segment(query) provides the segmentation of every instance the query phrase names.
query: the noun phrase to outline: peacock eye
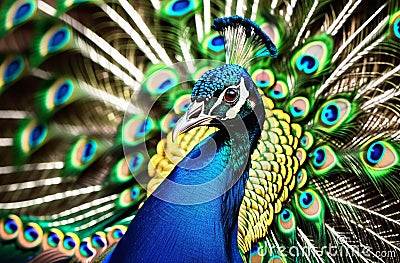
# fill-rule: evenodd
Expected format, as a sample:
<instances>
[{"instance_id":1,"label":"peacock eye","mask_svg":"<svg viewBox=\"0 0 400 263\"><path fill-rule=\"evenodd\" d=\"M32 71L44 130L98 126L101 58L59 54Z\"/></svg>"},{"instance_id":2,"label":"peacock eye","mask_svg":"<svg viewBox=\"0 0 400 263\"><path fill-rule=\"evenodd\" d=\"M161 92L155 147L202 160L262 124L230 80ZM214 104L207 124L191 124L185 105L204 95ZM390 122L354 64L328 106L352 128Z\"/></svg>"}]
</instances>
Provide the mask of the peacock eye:
<instances>
[{"instance_id":1,"label":"peacock eye","mask_svg":"<svg viewBox=\"0 0 400 263\"><path fill-rule=\"evenodd\" d=\"M238 97L238 91L236 89L232 88L228 88L225 93L224 96L224 101L230 103L235 102Z\"/></svg>"}]
</instances>

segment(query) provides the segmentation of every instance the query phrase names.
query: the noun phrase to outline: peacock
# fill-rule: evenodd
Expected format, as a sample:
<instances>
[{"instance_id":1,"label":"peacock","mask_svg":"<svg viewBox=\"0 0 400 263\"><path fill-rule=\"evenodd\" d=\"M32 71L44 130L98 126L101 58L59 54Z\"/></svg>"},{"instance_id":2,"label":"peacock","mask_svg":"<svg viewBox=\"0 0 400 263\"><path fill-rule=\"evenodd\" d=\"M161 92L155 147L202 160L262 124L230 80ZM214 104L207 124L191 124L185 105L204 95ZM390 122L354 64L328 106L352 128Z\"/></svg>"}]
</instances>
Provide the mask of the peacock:
<instances>
[{"instance_id":1,"label":"peacock","mask_svg":"<svg viewBox=\"0 0 400 263\"><path fill-rule=\"evenodd\" d=\"M400 262L400 107L400 5L399 1L257 0L200 1L196 0L55 0L5 0L0 3L0 154L0 262L328 262Z\"/></svg>"}]
</instances>

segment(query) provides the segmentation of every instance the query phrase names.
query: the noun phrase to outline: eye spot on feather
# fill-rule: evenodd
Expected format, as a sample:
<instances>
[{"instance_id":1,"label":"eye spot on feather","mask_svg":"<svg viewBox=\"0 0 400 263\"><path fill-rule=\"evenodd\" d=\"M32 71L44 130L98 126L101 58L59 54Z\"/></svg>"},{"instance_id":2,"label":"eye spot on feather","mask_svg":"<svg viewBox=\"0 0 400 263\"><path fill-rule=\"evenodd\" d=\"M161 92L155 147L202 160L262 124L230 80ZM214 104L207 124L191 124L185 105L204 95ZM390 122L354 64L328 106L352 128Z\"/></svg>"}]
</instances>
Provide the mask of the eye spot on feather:
<instances>
[{"instance_id":1,"label":"eye spot on feather","mask_svg":"<svg viewBox=\"0 0 400 263\"><path fill-rule=\"evenodd\" d=\"M305 169L301 169L298 173L296 177L297 186L297 190L298 189L302 188L306 183L307 181L307 173Z\"/></svg>"},{"instance_id":2,"label":"eye spot on feather","mask_svg":"<svg viewBox=\"0 0 400 263\"><path fill-rule=\"evenodd\" d=\"M224 44L224 38L221 36L217 36L219 37L214 37L211 42L213 46L223 46Z\"/></svg>"},{"instance_id":3,"label":"eye spot on feather","mask_svg":"<svg viewBox=\"0 0 400 263\"><path fill-rule=\"evenodd\" d=\"M22 4L22 5L18 8L16 13L14 17L14 23L17 24L17 20L18 21L22 19L26 16L30 14L29 13L33 11L33 7L32 3L28 3L30 2Z\"/></svg>"},{"instance_id":4,"label":"eye spot on feather","mask_svg":"<svg viewBox=\"0 0 400 263\"><path fill-rule=\"evenodd\" d=\"M8 56L2 63L0 67L0 91L3 86L4 86L13 82L17 80L22 76L24 71L25 71L26 66L25 61L23 57L19 55L16 56Z\"/></svg>"},{"instance_id":5,"label":"eye spot on feather","mask_svg":"<svg viewBox=\"0 0 400 263\"><path fill-rule=\"evenodd\" d=\"M8 62L8 64L5 69L3 77L4 77L4 81L5 83L9 83L15 80L19 77L23 70L25 66L25 64L23 59L21 56L17 56L13 58L12 58L9 63L8 60L4 61L7 63Z\"/></svg>"},{"instance_id":6,"label":"eye spot on feather","mask_svg":"<svg viewBox=\"0 0 400 263\"><path fill-rule=\"evenodd\" d=\"M83 152L81 157L81 161L82 163L86 163L90 161L96 153L97 147L97 143L93 140L91 140L87 142L83 149Z\"/></svg>"},{"instance_id":7,"label":"eye spot on feather","mask_svg":"<svg viewBox=\"0 0 400 263\"><path fill-rule=\"evenodd\" d=\"M296 52L292 58L291 63L293 68L298 74L300 76L306 77L310 75L317 75L323 71L327 67L328 67L331 60L333 43L331 36L327 35L320 35L312 40L305 44Z\"/></svg>"},{"instance_id":8,"label":"eye spot on feather","mask_svg":"<svg viewBox=\"0 0 400 263\"><path fill-rule=\"evenodd\" d=\"M156 127L155 122L150 117L142 116L135 115L124 123L122 129L123 143L128 146L135 146L143 141Z\"/></svg>"},{"instance_id":9,"label":"eye spot on feather","mask_svg":"<svg viewBox=\"0 0 400 263\"><path fill-rule=\"evenodd\" d=\"M91 243L94 248L102 248L106 246L107 244L105 237L105 235L102 231L101 233L99 232L100 233L95 233L95 234L91 236Z\"/></svg>"},{"instance_id":10,"label":"eye spot on feather","mask_svg":"<svg viewBox=\"0 0 400 263\"><path fill-rule=\"evenodd\" d=\"M60 230L56 229L51 229L47 235L47 244L50 248L54 248L58 246L63 238L64 235L63 234Z\"/></svg>"},{"instance_id":11,"label":"eye spot on feather","mask_svg":"<svg viewBox=\"0 0 400 263\"><path fill-rule=\"evenodd\" d=\"M286 208L282 210L282 211L279 215L277 225L278 223L278 228L282 233L287 234L291 234L295 231L296 225L296 224L293 213L290 209Z\"/></svg>"},{"instance_id":12,"label":"eye spot on feather","mask_svg":"<svg viewBox=\"0 0 400 263\"><path fill-rule=\"evenodd\" d=\"M122 230L118 229L117 228L114 232L113 230L113 237L116 238L122 238L122 237L124 234Z\"/></svg>"},{"instance_id":13,"label":"eye spot on feather","mask_svg":"<svg viewBox=\"0 0 400 263\"><path fill-rule=\"evenodd\" d=\"M18 225L16 221L10 218L6 220L4 224L4 229L7 234L13 234L17 231L18 231L19 226Z\"/></svg>"},{"instance_id":14,"label":"eye spot on feather","mask_svg":"<svg viewBox=\"0 0 400 263\"><path fill-rule=\"evenodd\" d=\"M162 94L169 91L178 85L180 81L180 77L177 71L173 68L167 67L163 64L155 64L148 69L145 73L147 77L143 84L143 88L149 92L149 94L154 96Z\"/></svg>"},{"instance_id":15,"label":"eye spot on feather","mask_svg":"<svg viewBox=\"0 0 400 263\"><path fill-rule=\"evenodd\" d=\"M312 194L308 192L303 192L300 197L300 204L302 208L306 209L310 207L314 201L314 198Z\"/></svg>"},{"instance_id":16,"label":"eye spot on feather","mask_svg":"<svg viewBox=\"0 0 400 263\"><path fill-rule=\"evenodd\" d=\"M22 230L22 222L20 218L18 216L14 215L8 215L7 217L0 220L0 238L3 240L11 240L16 238L21 230Z\"/></svg>"},{"instance_id":17,"label":"eye spot on feather","mask_svg":"<svg viewBox=\"0 0 400 263\"><path fill-rule=\"evenodd\" d=\"M132 199L136 199L139 195L140 194L140 190L138 186L134 186L131 191L131 193L130 191L131 197Z\"/></svg>"},{"instance_id":18,"label":"eye spot on feather","mask_svg":"<svg viewBox=\"0 0 400 263\"><path fill-rule=\"evenodd\" d=\"M86 258L92 257L93 256L95 252L93 248L90 246L89 242L85 240L86 241L81 242L80 246L79 247L79 251L80 255Z\"/></svg>"},{"instance_id":19,"label":"eye spot on feather","mask_svg":"<svg viewBox=\"0 0 400 263\"><path fill-rule=\"evenodd\" d=\"M32 248L38 246L42 241L43 235L43 231L41 227L36 223L34 223L30 222L25 228L23 232L18 237L18 243L22 246L26 248Z\"/></svg>"},{"instance_id":20,"label":"eye spot on feather","mask_svg":"<svg viewBox=\"0 0 400 263\"><path fill-rule=\"evenodd\" d=\"M314 158L313 162L315 166L320 167L325 163L326 157L326 150L323 148L317 148L314 153Z\"/></svg>"},{"instance_id":21,"label":"eye spot on feather","mask_svg":"<svg viewBox=\"0 0 400 263\"><path fill-rule=\"evenodd\" d=\"M48 112L49 112L53 110L57 107L65 106L73 101L76 94L75 89L76 91L76 87L74 83L71 79L67 78L62 78L55 80L55 82L50 86L46 92L45 97L45 107Z\"/></svg>"},{"instance_id":22,"label":"eye spot on feather","mask_svg":"<svg viewBox=\"0 0 400 263\"><path fill-rule=\"evenodd\" d=\"M0 238L3 240L11 240L16 238L21 230L22 230L22 223L21 219L18 216L10 214L12 215L9 215L5 218L1 219L0 224Z\"/></svg>"},{"instance_id":23,"label":"eye spot on feather","mask_svg":"<svg viewBox=\"0 0 400 263\"><path fill-rule=\"evenodd\" d=\"M176 114L182 114L187 111L188 108L190 104L191 100L191 94L186 94L179 97L174 104L173 109Z\"/></svg>"},{"instance_id":24,"label":"eye spot on feather","mask_svg":"<svg viewBox=\"0 0 400 263\"><path fill-rule=\"evenodd\" d=\"M72 237L68 236L64 239L64 240L63 244L66 249L69 250L73 250L71 249L75 248L76 244L75 240Z\"/></svg>"},{"instance_id":25,"label":"eye spot on feather","mask_svg":"<svg viewBox=\"0 0 400 263\"><path fill-rule=\"evenodd\" d=\"M400 18L398 18L395 20L394 27L394 33L397 39L398 38L399 40L400 36Z\"/></svg>"},{"instance_id":26,"label":"eye spot on feather","mask_svg":"<svg viewBox=\"0 0 400 263\"><path fill-rule=\"evenodd\" d=\"M367 154L367 160L370 165L375 165L381 161L384 156L386 149L386 148L382 142L376 142L372 144L371 145L368 149Z\"/></svg>"},{"instance_id":27,"label":"eye spot on feather","mask_svg":"<svg viewBox=\"0 0 400 263\"><path fill-rule=\"evenodd\" d=\"M256 85L261 88L266 88L270 87L275 84L275 76L273 72L271 70L267 69L261 69L263 68L255 70L252 74L252 78Z\"/></svg>"},{"instance_id":28,"label":"eye spot on feather","mask_svg":"<svg viewBox=\"0 0 400 263\"><path fill-rule=\"evenodd\" d=\"M269 36L272 42L276 45L276 46L278 50L281 44L280 39L281 41L281 36L277 26L274 24L266 22L267 23L262 23L261 22L260 27L262 30L264 32Z\"/></svg>"},{"instance_id":29,"label":"eye spot on feather","mask_svg":"<svg viewBox=\"0 0 400 263\"><path fill-rule=\"evenodd\" d=\"M332 104L325 106L322 112L322 120L328 125L332 125L337 123L338 121L338 117L340 114L340 108L335 104Z\"/></svg>"},{"instance_id":30,"label":"eye spot on feather","mask_svg":"<svg viewBox=\"0 0 400 263\"><path fill-rule=\"evenodd\" d=\"M312 134L310 132L306 131L305 131L303 136L302 137L300 141L301 145L305 150L309 150L312 146L314 143L314 138Z\"/></svg>"},{"instance_id":31,"label":"eye spot on feather","mask_svg":"<svg viewBox=\"0 0 400 263\"><path fill-rule=\"evenodd\" d=\"M216 32L211 32L205 36L201 42L200 49L200 51L204 57L206 57L210 58L214 60L218 60L223 61L225 56L225 41L223 37L221 36ZM200 77L203 74L207 71L212 70L216 67L210 67L212 66L206 64L206 66L199 66L199 70L196 72L194 80L197 81Z\"/></svg>"},{"instance_id":32,"label":"eye spot on feather","mask_svg":"<svg viewBox=\"0 0 400 263\"><path fill-rule=\"evenodd\" d=\"M171 84L173 83L172 78L171 80L170 78L165 80L159 85L158 90L158 92L162 93L169 89L172 85Z\"/></svg>"},{"instance_id":33,"label":"eye spot on feather","mask_svg":"<svg viewBox=\"0 0 400 263\"><path fill-rule=\"evenodd\" d=\"M103 148L99 142L93 139L89 139L85 137L80 137L71 148L70 153L67 157L67 162L73 169L77 169L77 171L81 171L86 168L90 164L98 157Z\"/></svg>"},{"instance_id":34,"label":"eye spot on feather","mask_svg":"<svg viewBox=\"0 0 400 263\"><path fill-rule=\"evenodd\" d=\"M171 113L167 113L164 117L163 116L160 122L161 124L161 130L165 133L169 133L176 125L180 117L176 113L172 112L169 112Z\"/></svg>"},{"instance_id":35,"label":"eye spot on feather","mask_svg":"<svg viewBox=\"0 0 400 263\"><path fill-rule=\"evenodd\" d=\"M289 111L293 118L299 120L303 119L308 115L310 108L309 100L307 98L303 97L296 97L291 100L288 105Z\"/></svg>"},{"instance_id":36,"label":"eye spot on feather","mask_svg":"<svg viewBox=\"0 0 400 263\"><path fill-rule=\"evenodd\" d=\"M303 192L300 196L300 205L301 209L309 215L313 215L317 213L319 208L318 204L315 200L313 193L309 192Z\"/></svg>"},{"instance_id":37,"label":"eye spot on feather","mask_svg":"<svg viewBox=\"0 0 400 263\"><path fill-rule=\"evenodd\" d=\"M304 217L309 220L315 220L319 221L323 219L324 213L324 207L322 201L320 197L314 190L310 189L309 189L299 194L301 195L297 194L295 195L296 199L296 202L299 213Z\"/></svg>"},{"instance_id":38,"label":"eye spot on feather","mask_svg":"<svg viewBox=\"0 0 400 263\"><path fill-rule=\"evenodd\" d=\"M114 244L123 237L127 229L127 227L123 225L115 225L111 227L111 229L107 232L106 239L109 247L110 246Z\"/></svg>"},{"instance_id":39,"label":"eye spot on feather","mask_svg":"<svg viewBox=\"0 0 400 263\"><path fill-rule=\"evenodd\" d=\"M72 33L69 28L68 28L64 26L55 26L48 30L44 36L43 36L39 46L40 50L40 54L43 58L44 57L49 54L51 54L60 51L68 45L72 40Z\"/></svg>"},{"instance_id":40,"label":"eye spot on feather","mask_svg":"<svg viewBox=\"0 0 400 263\"><path fill-rule=\"evenodd\" d=\"M76 234L72 232L67 232L69 233L66 233L60 247L59 248L61 252L69 256L72 256L75 252L77 248L79 248L80 243L80 239L79 238Z\"/></svg>"},{"instance_id":41,"label":"eye spot on feather","mask_svg":"<svg viewBox=\"0 0 400 263\"><path fill-rule=\"evenodd\" d=\"M48 238L48 243L53 247L55 247L59 244L60 240L60 239L55 233L51 233Z\"/></svg>"},{"instance_id":42,"label":"eye spot on feather","mask_svg":"<svg viewBox=\"0 0 400 263\"><path fill-rule=\"evenodd\" d=\"M391 168L398 164L399 160L399 154L395 147L390 143L382 140L376 141L373 140L366 143L361 147L361 153L360 153L363 164L367 169L367 171L375 177L379 177L388 174L391 170Z\"/></svg>"},{"instance_id":43,"label":"eye spot on feather","mask_svg":"<svg viewBox=\"0 0 400 263\"><path fill-rule=\"evenodd\" d=\"M319 66L319 62L317 58L311 55L307 54L302 54L304 55L300 55L296 62L296 66L298 70L298 71L303 72L306 74L311 74L315 73Z\"/></svg>"},{"instance_id":44,"label":"eye spot on feather","mask_svg":"<svg viewBox=\"0 0 400 263\"><path fill-rule=\"evenodd\" d=\"M316 174L321 175L328 172L329 171L334 168L337 163L338 163L336 155L330 147L326 145L325 145L315 149L313 153L311 155L313 158L312 162L314 170Z\"/></svg>"},{"instance_id":45,"label":"eye spot on feather","mask_svg":"<svg viewBox=\"0 0 400 263\"><path fill-rule=\"evenodd\" d=\"M286 223L290 220L292 216L291 212L287 209L286 210L285 208L281 214L281 220Z\"/></svg>"},{"instance_id":46,"label":"eye spot on feather","mask_svg":"<svg viewBox=\"0 0 400 263\"><path fill-rule=\"evenodd\" d=\"M392 38L397 41L400 42L400 12L398 12L392 16L390 26L390 30Z\"/></svg>"},{"instance_id":47,"label":"eye spot on feather","mask_svg":"<svg viewBox=\"0 0 400 263\"><path fill-rule=\"evenodd\" d=\"M124 158L123 158L117 163L113 169L112 174L113 179L117 182L126 182L128 181L137 175L142 171L144 170L146 164L145 160L146 160L142 152L137 152L130 154Z\"/></svg>"},{"instance_id":48,"label":"eye spot on feather","mask_svg":"<svg viewBox=\"0 0 400 263\"><path fill-rule=\"evenodd\" d=\"M316 115L315 121L318 126L317 127L325 131L333 131L338 128L351 116L352 108L352 104L348 100L340 98L341 99L335 99L324 103L318 111Z\"/></svg>"},{"instance_id":49,"label":"eye spot on feather","mask_svg":"<svg viewBox=\"0 0 400 263\"><path fill-rule=\"evenodd\" d=\"M174 3L173 2L172 9L174 11L180 11L185 9L190 6L190 1L186 0L179 0Z\"/></svg>"},{"instance_id":50,"label":"eye spot on feather","mask_svg":"<svg viewBox=\"0 0 400 263\"><path fill-rule=\"evenodd\" d=\"M163 1L162 4L161 11L161 15L165 16L166 18L170 18L181 19L186 15L188 14L197 8L198 4L199 3L192 0L175 0L173 1Z\"/></svg>"},{"instance_id":51,"label":"eye spot on feather","mask_svg":"<svg viewBox=\"0 0 400 263\"><path fill-rule=\"evenodd\" d=\"M73 90L73 86L66 82L67 83L63 83L57 90L54 97L54 104L57 106L64 103L67 99L68 100L71 95Z\"/></svg>"},{"instance_id":52,"label":"eye spot on feather","mask_svg":"<svg viewBox=\"0 0 400 263\"><path fill-rule=\"evenodd\" d=\"M224 39L223 37L218 35L219 36L216 36L212 37L208 43L208 48L212 50L217 53L218 53L224 50Z\"/></svg>"},{"instance_id":53,"label":"eye spot on feather","mask_svg":"<svg viewBox=\"0 0 400 263\"><path fill-rule=\"evenodd\" d=\"M29 241L30 242L32 242L36 240L39 236L38 232L34 227L30 226L28 226L24 231L24 235L25 239Z\"/></svg>"},{"instance_id":54,"label":"eye spot on feather","mask_svg":"<svg viewBox=\"0 0 400 263\"><path fill-rule=\"evenodd\" d=\"M37 7L36 5L36 1L31 0L27 0L25 1L15 1L15 2L10 8L7 14L5 24L5 28L8 30L15 26L19 25L31 18L32 16L35 12Z\"/></svg>"},{"instance_id":55,"label":"eye spot on feather","mask_svg":"<svg viewBox=\"0 0 400 263\"><path fill-rule=\"evenodd\" d=\"M48 47L50 49L59 45L63 43L67 37L68 33L65 29L61 29L54 33L54 34L50 39Z\"/></svg>"},{"instance_id":56,"label":"eye spot on feather","mask_svg":"<svg viewBox=\"0 0 400 263\"><path fill-rule=\"evenodd\" d=\"M45 125L39 124L32 129L29 140L29 146L33 148L40 144L43 141L47 134L47 129Z\"/></svg>"},{"instance_id":57,"label":"eye spot on feather","mask_svg":"<svg viewBox=\"0 0 400 263\"><path fill-rule=\"evenodd\" d=\"M42 146L46 142L48 137L49 137L49 131L47 125L43 123L39 123L37 120L33 119L24 127L23 126L19 141L20 145L21 148L24 153L30 153L35 150Z\"/></svg>"},{"instance_id":58,"label":"eye spot on feather","mask_svg":"<svg viewBox=\"0 0 400 263\"><path fill-rule=\"evenodd\" d=\"M142 153L138 152L138 153L132 155L129 159L129 169L131 173L134 173L138 171L141 167L144 161L144 157Z\"/></svg>"},{"instance_id":59,"label":"eye spot on feather","mask_svg":"<svg viewBox=\"0 0 400 263\"><path fill-rule=\"evenodd\" d=\"M289 92L289 90L285 82L280 80L277 80L275 84L276 85L274 85L267 89L267 93L272 99L279 100L286 98Z\"/></svg>"},{"instance_id":60,"label":"eye spot on feather","mask_svg":"<svg viewBox=\"0 0 400 263\"><path fill-rule=\"evenodd\" d=\"M133 205L139 202L142 195L142 190L139 185L135 185L125 190L119 195L119 197L117 201L117 206L121 208L125 208Z\"/></svg>"}]
</instances>

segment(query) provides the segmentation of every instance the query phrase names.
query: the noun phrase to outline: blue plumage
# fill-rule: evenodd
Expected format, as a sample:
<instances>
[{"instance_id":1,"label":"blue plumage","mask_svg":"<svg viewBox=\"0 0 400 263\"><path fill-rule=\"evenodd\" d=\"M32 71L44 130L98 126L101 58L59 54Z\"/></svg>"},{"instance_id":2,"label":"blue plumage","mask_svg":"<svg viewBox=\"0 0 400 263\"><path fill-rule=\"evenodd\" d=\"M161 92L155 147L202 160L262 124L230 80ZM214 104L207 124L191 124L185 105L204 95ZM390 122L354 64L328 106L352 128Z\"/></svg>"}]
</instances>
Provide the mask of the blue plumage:
<instances>
[{"instance_id":1,"label":"blue plumage","mask_svg":"<svg viewBox=\"0 0 400 263\"><path fill-rule=\"evenodd\" d=\"M242 262L238 247L237 235L238 231L238 215L249 173L249 163L251 154L256 146L265 119L263 102L256 86L247 72L241 65L228 64L204 73L194 86L191 97L191 104L174 128L173 137L176 138L178 134L200 125L211 125L219 127L218 131L197 145L175 168L144 204L130 225L127 232L112 253L106 262ZM222 30L227 27L242 27L264 40L264 45L273 45L267 47L272 53L276 50L269 38L256 27L252 21L236 17L223 20L216 20L217 29ZM245 36L250 37L250 33Z\"/></svg>"},{"instance_id":2,"label":"blue plumage","mask_svg":"<svg viewBox=\"0 0 400 263\"><path fill-rule=\"evenodd\" d=\"M241 261L237 245L233 245L237 232L237 215L241 199L225 201L226 196L222 195L214 199L214 193L225 189L220 189L223 182L229 180L232 175L232 168L226 166L226 161L230 153L230 146L220 141L222 134L216 134L195 148L178 166L186 168L176 168L167 179L145 203L132 222L127 232L114 251L111 262L191 262L195 261L212 262L219 262L223 261L236 262ZM247 178L243 176L235 187L229 190L244 193L244 182ZM201 163L192 161L201 154L203 162L213 161L202 169L198 169ZM218 152L213 157L214 143L219 141ZM236 217L234 226L224 223ZM216 179L216 182L206 186L200 185ZM205 203L205 199L213 199Z\"/></svg>"}]
</instances>

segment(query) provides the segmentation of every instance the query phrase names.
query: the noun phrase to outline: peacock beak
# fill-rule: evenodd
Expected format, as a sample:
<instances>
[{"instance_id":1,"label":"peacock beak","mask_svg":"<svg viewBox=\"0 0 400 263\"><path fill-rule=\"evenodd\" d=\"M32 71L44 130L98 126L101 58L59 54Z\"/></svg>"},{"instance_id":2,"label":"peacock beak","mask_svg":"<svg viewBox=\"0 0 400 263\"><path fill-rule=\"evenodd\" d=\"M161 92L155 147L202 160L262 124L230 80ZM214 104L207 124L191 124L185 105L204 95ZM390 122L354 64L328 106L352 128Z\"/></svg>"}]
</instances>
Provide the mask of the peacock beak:
<instances>
[{"instance_id":1,"label":"peacock beak","mask_svg":"<svg viewBox=\"0 0 400 263\"><path fill-rule=\"evenodd\" d=\"M195 127L210 124L210 123L213 118L212 116L205 114L204 113L204 102L196 102L196 101L191 103L188 109L184 115L179 119L174 128L172 132L172 141L174 142L180 134L185 132Z\"/></svg>"}]
</instances>

